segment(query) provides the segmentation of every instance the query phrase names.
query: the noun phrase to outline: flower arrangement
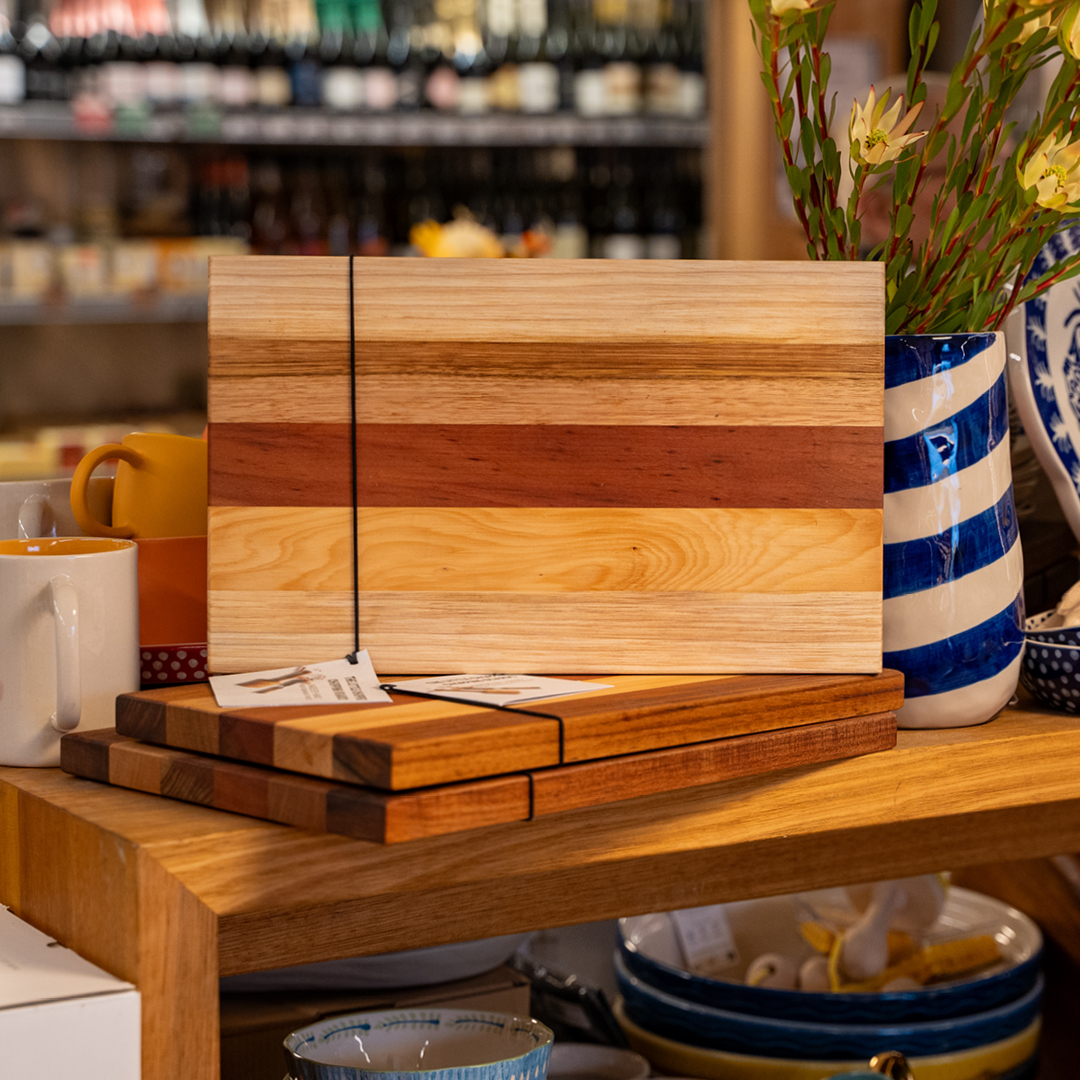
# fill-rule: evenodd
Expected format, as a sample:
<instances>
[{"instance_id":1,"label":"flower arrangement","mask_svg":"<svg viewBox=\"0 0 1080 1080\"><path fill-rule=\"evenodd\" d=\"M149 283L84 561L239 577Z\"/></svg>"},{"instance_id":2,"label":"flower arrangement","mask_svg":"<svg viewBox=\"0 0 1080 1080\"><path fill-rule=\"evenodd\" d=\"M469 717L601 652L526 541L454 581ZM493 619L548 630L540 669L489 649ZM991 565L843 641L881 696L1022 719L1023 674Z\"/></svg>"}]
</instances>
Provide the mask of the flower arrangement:
<instances>
[{"instance_id":1,"label":"flower arrangement","mask_svg":"<svg viewBox=\"0 0 1080 1080\"><path fill-rule=\"evenodd\" d=\"M812 259L878 260L886 264L886 333L942 333L999 329L1012 308L1058 281L1080 273L1080 254L1063 260L1041 276L1028 277L1039 250L1080 208L1080 0L984 0L984 18L951 74L941 103L926 110L928 63L937 41L936 0L915 0L909 19L910 62L904 95L874 94L837 118L837 101L829 96L830 58L823 44L835 0L748 0L784 167ZM1039 112L1026 131L1018 130L1008 113L1028 79L1060 57L1060 65ZM888 235L866 252L862 243L862 218L871 193L887 201ZM919 239L911 234L917 211L923 215Z\"/></svg>"}]
</instances>

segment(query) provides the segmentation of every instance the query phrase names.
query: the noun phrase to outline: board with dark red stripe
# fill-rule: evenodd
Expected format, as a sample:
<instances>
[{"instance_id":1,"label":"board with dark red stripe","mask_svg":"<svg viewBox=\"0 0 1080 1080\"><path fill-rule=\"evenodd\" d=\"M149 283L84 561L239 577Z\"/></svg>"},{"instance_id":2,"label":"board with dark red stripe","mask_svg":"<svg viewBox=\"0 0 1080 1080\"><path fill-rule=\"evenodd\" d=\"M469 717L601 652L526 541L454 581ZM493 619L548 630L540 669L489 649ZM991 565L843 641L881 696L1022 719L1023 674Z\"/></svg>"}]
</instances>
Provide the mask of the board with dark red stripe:
<instances>
[{"instance_id":1,"label":"board with dark red stripe","mask_svg":"<svg viewBox=\"0 0 1080 1080\"><path fill-rule=\"evenodd\" d=\"M896 671L869 676L794 675L790 676L605 676L610 688L542 702L514 711L392 694L392 704L222 709L205 683L122 695L117 699L116 726L120 734L150 742L388 790L401 790L648 751L898 709L903 703L903 677Z\"/></svg>"},{"instance_id":2,"label":"board with dark red stripe","mask_svg":"<svg viewBox=\"0 0 1080 1080\"><path fill-rule=\"evenodd\" d=\"M596 761L390 794L372 789L140 742L110 730L70 733L61 740L61 765L67 772L86 778L321 832L332 832L384 844L514 821L667 791L672 791L890 749L896 742L896 714L888 712Z\"/></svg>"},{"instance_id":3,"label":"board with dark red stripe","mask_svg":"<svg viewBox=\"0 0 1080 1080\"><path fill-rule=\"evenodd\" d=\"M211 266L209 649L213 671L249 670L341 656L353 645L352 501L357 500L361 639L379 671L866 672L880 670L884 290L877 264L649 263L451 260L356 260L355 273L357 484L351 484L348 259L219 259Z\"/></svg>"}]
</instances>

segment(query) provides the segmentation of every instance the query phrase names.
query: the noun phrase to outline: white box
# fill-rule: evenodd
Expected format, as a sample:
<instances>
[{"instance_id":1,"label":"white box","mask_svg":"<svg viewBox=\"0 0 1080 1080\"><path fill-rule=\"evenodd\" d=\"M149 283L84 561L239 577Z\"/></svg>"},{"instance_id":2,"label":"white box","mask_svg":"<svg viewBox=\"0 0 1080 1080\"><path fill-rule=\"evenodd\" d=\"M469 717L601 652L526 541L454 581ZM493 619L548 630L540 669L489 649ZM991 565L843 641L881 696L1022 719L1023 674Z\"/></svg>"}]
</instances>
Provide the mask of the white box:
<instances>
[{"instance_id":1,"label":"white box","mask_svg":"<svg viewBox=\"0 0 1080 1080\"><path fill-rule=\"evenodd\" d=\"M16 917L7 908L0 906L0 1043L4 1048L1 1072L4 1077L51 1080L140 1080L140 995L133 985L111 976Z\"/></svg>"}]
</instances>

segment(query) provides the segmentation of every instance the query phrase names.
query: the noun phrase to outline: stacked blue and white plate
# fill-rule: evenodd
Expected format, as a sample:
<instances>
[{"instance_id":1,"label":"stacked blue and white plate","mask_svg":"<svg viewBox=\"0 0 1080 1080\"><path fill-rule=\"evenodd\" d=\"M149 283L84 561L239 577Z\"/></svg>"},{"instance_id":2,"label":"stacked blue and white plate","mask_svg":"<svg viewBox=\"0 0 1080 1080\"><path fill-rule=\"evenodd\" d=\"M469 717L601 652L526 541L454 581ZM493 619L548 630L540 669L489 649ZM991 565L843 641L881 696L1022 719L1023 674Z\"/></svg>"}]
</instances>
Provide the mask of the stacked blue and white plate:
<instances>
[{"instance_id":1,"label":"stacked blue and white plate","mask_svg":"<svg viewBox=\"0 0 1080 1080\"><path fill-rule=\"evenodd\" d=\"M723 911L732 946L730 966L709 977L690 970L673 917L669 912L622 919L615 965L621 996L615 1010L633 1048L649 1058L657 1072L719 1080L819 1080L862 1065L877 1052L899 1050L910 1059L918 1080L1027 1080L1035 1074L1042 989L1040 966L1042 939L1036 924L1020 912L981 894L953 887L930 940L946 940L989 934L996 940L1002 960L968 978L912 990L872 993L820 993L745 985L748 962L765 953L779 953L799 964L814 954L798 932L800 900L787 896L724 905ZM840 902L840 890L815 894L818 903Z\"/></svg>"}]
</instances>

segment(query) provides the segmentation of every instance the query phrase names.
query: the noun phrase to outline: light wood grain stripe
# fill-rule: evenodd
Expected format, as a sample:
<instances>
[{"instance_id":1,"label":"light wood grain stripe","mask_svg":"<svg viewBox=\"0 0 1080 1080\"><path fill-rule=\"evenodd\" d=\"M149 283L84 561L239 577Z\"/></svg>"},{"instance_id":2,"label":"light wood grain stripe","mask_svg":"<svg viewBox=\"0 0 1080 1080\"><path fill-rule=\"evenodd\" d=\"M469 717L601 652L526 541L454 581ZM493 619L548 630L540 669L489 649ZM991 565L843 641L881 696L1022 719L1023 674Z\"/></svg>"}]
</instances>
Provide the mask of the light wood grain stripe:
<instances>
[{"instance_id":1,"label":"light wood grain stripe","mask_svg":"<svg viewBox=\"0 0 1080 1080\"><path fill-rule=\"evenodd\" d=\"M358 483L356 500L360 506L617 507L880 508L883 500L883 446L879 429L862 427L681 427L598 425L459 425L367 424L357 426ZM210 426L210 503L217 506L350 506L351 456L349 425L241 423Z\"/></svg>"},{"instance_id":2,"label":"light wood grain stripe","mask_svg":"<svg viewBox=\"0 0 1080 1080\"><path fill-rule=\"evenodd\" d=\"M731 376L720 367L692 378L546 378L463 375L359 375L356 385L359 422L437 424L451 417L460 424L486 423L496 416L502 424L590 424L601 418L608 424L703 426L850 426L883 427L883 380L836 375L829 369L779 376L755 375ZM216 377L210 385L209 417L213 423L349 423L349 376L339 375Z\"/></svg>"},{"instance_id":3,"label":"light wood grain stripe","mask_svg":"<svg viewBox=\"0 0 1080 1080\"><path fill-rule=\"evenodd\" d=\"M376 670L409 673L479 669L559 673L648 673L669 670L676 655L682 673L833 672L843 654L842 671L873 673L881 670L881 592L851 592L793 594L605 593L558 595L528 594L373 593L362 596L360 638L371 654ZM210 590L210 666L221 673L340 658L352 646L352 593ZM589 640L588 659L566 660L582 656L581 640Z\"/></svg>"},{"instance_id":4,"label":"light wood grain stripe","mask_svg":"<svg viewBox=\"0 0 1080 1080\"><path fill-rule=\"evenodd\" d=\"M354 263L357 341L526 343L559 341L608 342L614 329L623 341L710 341L830 342L836 345L875 343L883 350L884 268L877 263L721 262L506 261L365 259ZM262 342L296 340L347 341L349 322L347 258L289 260L219 257L210 265L210 341L231 337L258 347Z\"/></svg>"},{"instance_id":5,"label":"light wood grain stripe","mask_svg":"<svg viewBox=\"0 0 1080 1080\"><path fill-rule=\"evenodd\" d=\"M810 592L881 591L881 510L648 510L617 508L363 508L359 512L360 591L504 592L537 594L654 591L671 592L796 594ZM351 511L343 508L213 507L210 512L211 590L283 589L310 592L348 591L352 588Z\"/></svg>"}]
</instances>

